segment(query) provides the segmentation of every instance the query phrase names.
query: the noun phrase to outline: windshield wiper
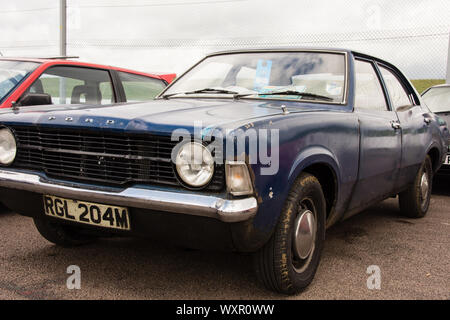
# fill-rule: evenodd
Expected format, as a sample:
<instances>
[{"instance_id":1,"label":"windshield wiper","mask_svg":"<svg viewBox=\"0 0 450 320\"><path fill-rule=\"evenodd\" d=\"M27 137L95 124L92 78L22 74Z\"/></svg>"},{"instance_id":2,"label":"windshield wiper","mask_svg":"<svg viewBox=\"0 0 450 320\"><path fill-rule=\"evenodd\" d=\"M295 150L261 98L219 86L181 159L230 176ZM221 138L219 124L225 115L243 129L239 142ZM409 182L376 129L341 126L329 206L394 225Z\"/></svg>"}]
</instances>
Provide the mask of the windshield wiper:
<instances>
[{"instance_id":1,"label":"windshield wiper","mask_svg":"<svg viewBox=\"0 0 450 320\"><path fill-rule=\"evenodd\" d=\"M278 91L265 93L261 93L257 94L260 96L269 95L295 95L304 97L308 97L318 99L329 101L333 101L334 99L329 97L312 93L306 92L302 92L294 90L286 90L284 91Z\"/></svg>"},{"instance_id":2,"label":"windshield wiper","mask_svg":"<svg viewBox=\"0 0 450 320\"><path fill-rule=\"evenodd\" d=\"M239 94L239 92L225 89L215 88L203 88L205 89L194 90L196 91L185 92L185 94L189 94L206 93L210 93L229 94Z\"/></svg>"},{"instance_id":3,"label":"windshield wiper","mask_svg":"<svg viewBox=\"0 0 450 320\"><path fill-rule=\"evenodd\" d=\"M240 93L238 92L225 89L215 88L206 88L202 89L191 91L175 93L167 94L163 95L162 98L166 99L172 96L183 94L188 95L202 93L212 93L227 94L231 94L236 95Z\"/></svg>"}]
</instances>

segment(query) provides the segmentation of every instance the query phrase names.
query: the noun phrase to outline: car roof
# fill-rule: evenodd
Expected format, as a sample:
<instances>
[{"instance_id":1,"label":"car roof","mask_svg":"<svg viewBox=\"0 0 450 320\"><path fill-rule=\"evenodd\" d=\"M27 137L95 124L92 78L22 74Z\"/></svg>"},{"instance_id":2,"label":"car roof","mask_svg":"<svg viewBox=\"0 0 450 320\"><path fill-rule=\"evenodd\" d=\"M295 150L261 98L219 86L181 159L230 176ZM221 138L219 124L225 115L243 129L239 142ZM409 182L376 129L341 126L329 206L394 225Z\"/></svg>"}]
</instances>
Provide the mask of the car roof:
<instances>
[{"instance_id":1,"label":"car roof","mask_svg":"<svg viewBox=\"0 0 450 320\"><path fill-rule=\"evenodd\" d=\"M428 88L421 93L421 96L423 96L432 89L441 88L450 88L450 83L444 83L446 84L441 84L432 86Z\"/></svg>"},{"instance_id":2,"label":"car roof","mask_svg":"<svg viewBox=\"0 0 450 320\"><path fill-rule=\"evenodd\" d=\"M368 54L349 49L344 48L322 47L275 47L273 48L249 48L228 50L215 52L208 54L207 57L211 56L224 54L231 53L237 53L260 52L280 52L286 51L284 52L295 51L309 51L330 52L337 53L335 52L351 54L361 57L363 57L381 62L391 66L393 66L392 64L384 60Z\"/></svg>"},{"instance_id":3,"label":"car roof","mask_svg":"<svg viewBox=\"0 0 450 320\"><path fill-rule=\"evenodd\" d=\"M162 73L148 73L129 69L105 65L77 61L66 59L43 58L23 57L0 57L0 62L1 60L14 61L19 61L32 62L39 63L45 65L67 65L87 67L102 69L114 70L152 77L154 78L163 79L166 74Z\"/></svg>"},{"instance_id":4,"label":"car roof","mask_svg":"<svg viewBox=\"0 0 450 320\"><path fill-rule=\"evenodd\" d=\"M428 90L434 88L450 87L450 83L445 83L447 84L443 84L435 85L427 89Z\"/></svg>"},{"instance_id":5,"label":"car roof","mask_svg":"<svg viewBox=\"0 0 450 320\"><path fill-rule=\"evenodd\" d=\"M205 56L211 56L225 54L243 53L254 52L281 52L286 51L284 52L295 51L314 51L335 52L350 53L352 50L337 48L332 48L310 47L272 47L268 48L247 48L237 49L223 50L210 53Z\"/></svg>"},{"instance_id":6,"label":"car roof","mask_svg":"<svg viewBox=\"0 0 450 320\"><path fill-rule=\"evenodd\" d=\"M369 56L369 55L362 53L349 49L344 48L324 47L310 47L304 46L306 47L281 47L259 48L248 48L236 49L226 50L214 52L207 55L213 55L230 53L251 52L267 52L288 51L317 51L332 52L353 53L358 55L362 55ZM371 57L375 59L375 57Z\"/></svg>"}]
</instances>

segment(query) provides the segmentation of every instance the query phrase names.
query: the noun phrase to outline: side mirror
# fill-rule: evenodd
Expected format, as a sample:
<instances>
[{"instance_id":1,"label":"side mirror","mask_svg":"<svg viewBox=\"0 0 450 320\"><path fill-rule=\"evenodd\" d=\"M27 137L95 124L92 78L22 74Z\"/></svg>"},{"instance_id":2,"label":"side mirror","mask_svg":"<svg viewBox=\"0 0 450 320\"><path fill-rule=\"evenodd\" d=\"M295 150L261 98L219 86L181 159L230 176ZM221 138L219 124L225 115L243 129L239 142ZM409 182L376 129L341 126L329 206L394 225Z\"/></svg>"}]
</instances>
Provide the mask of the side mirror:
<instances>
[{"instance_id":1,"label":"side mirror","mask_svg":"<svg viewBox=\"0 0 450 320\"><path fill-rule=\"evenodd\" d=\"M47 105L52 104L52 100L50 95L48 94L32 93L28 93L25 95L19 100L18 105L21 106L26 106L43 105Z\"/></svg>"}]
</instances>

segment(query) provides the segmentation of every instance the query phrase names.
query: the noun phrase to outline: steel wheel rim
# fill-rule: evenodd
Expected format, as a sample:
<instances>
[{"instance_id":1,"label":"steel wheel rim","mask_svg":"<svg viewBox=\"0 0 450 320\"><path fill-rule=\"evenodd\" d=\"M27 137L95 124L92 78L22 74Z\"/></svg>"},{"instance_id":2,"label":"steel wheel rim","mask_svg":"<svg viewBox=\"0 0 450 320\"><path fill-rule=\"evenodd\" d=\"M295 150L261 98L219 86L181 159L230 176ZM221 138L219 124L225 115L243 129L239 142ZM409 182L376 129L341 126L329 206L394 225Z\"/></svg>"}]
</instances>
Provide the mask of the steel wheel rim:
<instances>
[{"instance_id":1,"label":"steel wheel rim","mask_svg":"<svg viewBox=\"0 0 450 320\"><path fill-rule=\"evenodd\" d=\"M292 255L292 266L297 273L303 272L308 266L314 253L317 233L317 224L316 211L313 203L310 199L306 199L301 202L296 219L295 219L292 237L292 245L291 249Z\"/></svg>"},{"instance_id":2,"label":"steel wheel rim","mask_svg":"<svg viewBox=\"0 0 450 320\"><path fill-rule=\"evenodd\" d=\"M424 172L421 177L420 184L420 191L422 200L422 204L423 204L427 201L428 197L429 189L429 181L427 172Z\"/></svg>"}]
</instances>

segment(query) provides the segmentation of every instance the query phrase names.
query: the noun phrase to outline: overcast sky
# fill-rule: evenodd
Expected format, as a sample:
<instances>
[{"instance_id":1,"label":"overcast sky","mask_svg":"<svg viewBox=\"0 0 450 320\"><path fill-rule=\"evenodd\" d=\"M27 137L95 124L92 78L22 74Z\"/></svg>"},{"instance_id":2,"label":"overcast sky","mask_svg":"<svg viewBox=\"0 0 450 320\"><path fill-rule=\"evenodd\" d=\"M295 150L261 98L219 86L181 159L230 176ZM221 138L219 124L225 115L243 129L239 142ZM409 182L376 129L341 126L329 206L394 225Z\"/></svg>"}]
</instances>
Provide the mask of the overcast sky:
<instances>
[{"instance_id":1,"label":"overcast sky","mask_svg":"<svg viewBox=\"0 0 450 320\"><path fill-rule=\"evenodd\" d=\"M173 72L180 73L208 52L232 48L270 46L292 46L296 45L346 47L373 54L396 64L412 78L444 78L449 44L450 18L450 0L444 0L293 0L113 0L68 0L68 54L80 56L82 60L133 68L146 71ZM0 50L3 55L41 56L58 54L59 20L59 0L0 0Z\"/></svg>"}]
</instances>

